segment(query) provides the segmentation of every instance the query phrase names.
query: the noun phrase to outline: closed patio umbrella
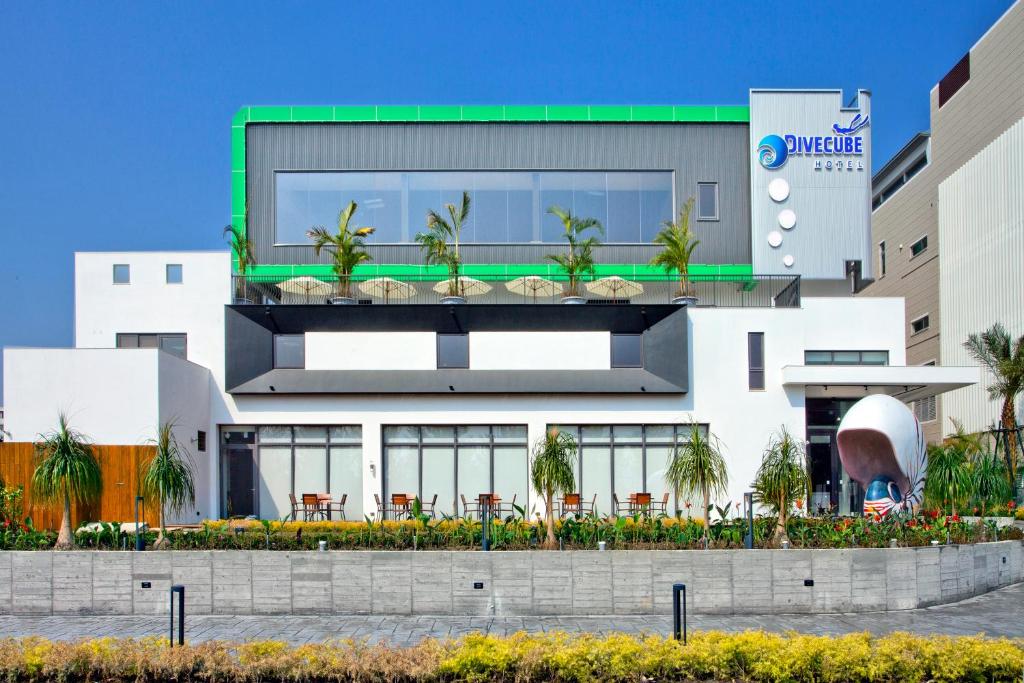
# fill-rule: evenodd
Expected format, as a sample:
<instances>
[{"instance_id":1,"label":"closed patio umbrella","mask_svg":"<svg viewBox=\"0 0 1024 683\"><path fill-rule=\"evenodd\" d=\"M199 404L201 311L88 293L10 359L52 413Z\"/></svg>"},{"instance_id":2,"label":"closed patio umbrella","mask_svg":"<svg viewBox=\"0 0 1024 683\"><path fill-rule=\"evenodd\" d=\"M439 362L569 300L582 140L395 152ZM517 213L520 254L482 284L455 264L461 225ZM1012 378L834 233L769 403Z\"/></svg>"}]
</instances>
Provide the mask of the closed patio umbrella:
<instances>
[{"instance_id":1,"label":"closed patio umbrella","mask_svg":"<svg viewBox=\"0 0 1024 683\"><path fill-rule=\"evenodd\" d=\"M617 299L627 299L640 294L644 291L643 286L636 282L628 280L618 276L609 276L586 283L585 288L590 292L599 296Z\"/></svg>"},{"instance_id":2,"label":"closed patio umbrella","mask_svg":"<svg viewBox=\"0 0 1024 683\"><path fill-rule=\"evenodd\" d=\"M287 294L300 295L304 297L307 304L311 297L314 298L323 297L331 293L333 289L329 284L315 278L308 276L300 276L283 281L277 285L282 293Z\"/></svg>"},{"instance_id":3,"label":"closed patio umbrella","mask_svg":"<svg viewBox=\"0 0 1024 683\"><path fill-rule=\"evenodd\" d=\"M460 276L458 279L459 288L459 295L464 297L482 295L491 291L491 286L482 281L472 278ZM451 280L444 280L435 284L432 290L446 296L450 290Z\"/></svg>"},{"instance_id":4,"label":"closed patio umbrella","mask_svg":"<svg viewBox=\"0 0 1024 683\"><path fill-rule=\"evenodd\" d=\"M386 303L391 299L408 299L416 294L415 288L408 283L387 277L378 277L360 283L358 287L361 291L372 296L384 298Z\"/></svg>"},{"instance_id":5,"label":"closed patio umbrella","mask_svg":"<svg viewBox=\"0 0 1024 683\"><path fill-rule=\"evenodd\" d=\"M561 290L560 285L550 280L537 276L524 276L510 281L506 283L506 287L510 292L524 296L532 296L535 302L538 296L548 297L554 295Z\"/></svg>"}]
</instances>

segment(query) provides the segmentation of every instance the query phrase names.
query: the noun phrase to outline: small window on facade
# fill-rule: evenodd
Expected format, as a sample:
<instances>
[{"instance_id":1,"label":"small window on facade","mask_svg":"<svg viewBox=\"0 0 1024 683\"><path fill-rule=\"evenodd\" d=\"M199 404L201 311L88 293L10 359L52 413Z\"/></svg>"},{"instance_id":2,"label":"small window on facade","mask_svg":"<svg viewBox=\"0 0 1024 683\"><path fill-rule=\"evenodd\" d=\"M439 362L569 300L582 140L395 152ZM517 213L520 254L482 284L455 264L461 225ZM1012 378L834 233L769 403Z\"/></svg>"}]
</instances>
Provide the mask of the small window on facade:
<instances>
[{"instance_id":1,"label":"small window on facade","mask_svg":"<svg viewBox=\"0 0 1024 683\"><path fill-rule=\"evenodd\" d=\"M159 348L164 351L183 359L185 359L187 354L187 344L185 335L159 335Z\"/></svg>"},{"instance_id":2,"label":"small window on facade","mask_svg":"<svg viewBox=\"0 0 1024 683\"><path fill-rule=\"evenodd\" d=\"M698 183L697 194L697 220L719 220L718 199L718 183Z\"/></svg>"},{"instance_id":3,"label":"small window on facade","mask_svg":"<svg viewBox=\"0 0 1024 683\"><path fill-rule=\"evenodd\" d=\"M304 368L305 361L304 354L305 347L303 334L283 334L274 336L274 368L282 369L295 368Z\"/></svg>"},{"instance_id":4,"label":"small window on facade","mask_svg":"<svg viewBox=\"0 0 1024 683\"><path fill-rule=\"evenodd\" d=\"M642 339L642 334L611 334L611 368L636 368L643 366Z\"/></svg>"},{"instance_id":5,"label":"small window on facade","mask_svg":"<svg viewBox=\"0 0 1024 683\"><path fill-rule=\"evenodd\" d=\"M912 334L917 334L926 331L929 327L929 315L925 315L911 321Z\"/></svg>"},{"instance_id":6,"label":"small window on facade","mask_svg":"<svg viewBox=\"0 0 1024 683\"><path fill-rule=\"evenodd\" d=\"M437 365L438 369L451 368L469 368L469 338L467 334L437 334Z\"/></svg>"},{"instance_id":7,"label":"small window on facade","mask_svg":"<svg viewBox=\"0 0 1024 683\"><path fill-rule=\"evenodd\" d=\"M166 264L166 284L181 284L183 281L183 269L182 264Z\"/></svg>"},{"instance_id":8,"label":"small window on facade","mask_svg":"<svg viewBox=\"0 0 1024 683\"><path fill-rule=\"evenodd\" d=\"M886 242L882 241L878 243L879 266L879 273L880 277L885 277L887 268L886 257Z\"/></svg>"},{"instance_id":9,"label":"small window on facade","mask_svg":"<svg viewBox=\"0 0 1024 683\"><path fill-rule=\"evenodd\" d=\"M924 423L934 421L937 413L936 400L935 395L921 399L912 402L913 411L919 422Z\"/></svg>"},{"instance_id":10,"label":"small window on facade","mask_svg":"<svg viewBox=\"0 0 1024 683\"><path fill-rule=\"evenodd\" d=\"M927 250L928 245L928 241L927 236L923 236L917 241L912 244L910 248L911 252L911 258L915 257Z\"/></svg>"},{"instance_id":11,"label":"small window on facade","mask_svg":"<svg viewBox=\"0 0 1024 683\"><path fill-rule=\"evenodd\" d=\"M183 359L187 358L187 334L154 334L118 333L116 337L116 348L157 348Z\"/></svg>"},{"instance_id":12,"label":"small window on facade","mask_svg":"<svg viewBox=\"0 0 1024 683\"><path fill-rule=\"evenodd\" d=\"M764 334L760 332L752 332L748 334L748 388L751 390L761 390L765 389L764 353Z\"/></svg>"},{"instance_id":13,"label":"small window on facade","mask_svg":"<svg viewBox=\"0 0 1024 683\"><path fill-rule=\"evenodd\" d=\"M127 264L113 264L113 284L130 284L130 266Z\"/></svg>"},{"instance_id":14,"label":"small window on facade","mask_svg":"<svg viewBox=\"0 0 1024 683\"><path fill-rule=\"evenodd\" d=\"M206 432L200 429L197 434L197 450L200 452L206 452Z\"/></svg>"}]
</instances>

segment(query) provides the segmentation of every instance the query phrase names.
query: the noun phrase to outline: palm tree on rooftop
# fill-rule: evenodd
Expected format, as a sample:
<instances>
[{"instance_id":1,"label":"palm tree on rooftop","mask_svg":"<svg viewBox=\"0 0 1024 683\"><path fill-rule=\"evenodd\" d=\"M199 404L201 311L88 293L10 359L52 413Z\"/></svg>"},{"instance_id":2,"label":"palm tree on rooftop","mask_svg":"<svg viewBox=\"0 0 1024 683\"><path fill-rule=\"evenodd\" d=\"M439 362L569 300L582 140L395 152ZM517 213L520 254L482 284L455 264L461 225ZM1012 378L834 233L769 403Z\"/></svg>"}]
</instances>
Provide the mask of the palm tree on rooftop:
<instances>
[{"instance_id":1,"label":"palm tree on rooftop","mask_svg":"<svg viewBox=\"0 0 1024 683\"><path fill-rule=\"evenodd\" d=\"M433 210L428 210L426 222L428 231L415 234L415 238L426 255L427 265L435 264L444 265L448 271L448 296L462 296L463 292L460 283L460 274L461 259L459 251L461 231L468 220L471 206L470 194L464 190L459 206L449 203L445 205L443 210L448 216Z\"/></svg>"},{"instance_id":2,"label":"palm tree on rooftop","mask_svg":"<svg viewBox=\"0 0 1024 683\"><path fill-rule=\"evenodd\" d=\"M372 227L361 227L354 230L349 226L358 207L356 201L350 201L348 205L339 212L336 232L332 233L323 226L315 226L307 232L307 236L313 241L315 253L318 257L323 249L330 250L333 259L332 268L337 278L337 296L345 298L351 297L351 276L356 266L373 258L364 250L365 238L376 230Z\"/></svg>"},{"instance_id":3,"label":"palm tree on rooftop","mask_svg":"<svg viewBox=\"0 0 1024 683\"><path fill-rule=\"evenodd\" d=\"M674 221L668 220L664 221L662 230L656 235L653 241L664 248L650 261L650 265L663 267L667 273L677 272L679 279L679 289L678 296L689 296L690 292L689 279L689 267L692 254L695 249L700 243L696 238L689 225L694 200L691 196L680 209L678 220Z\"/></svg>"},{"instance_id":4,"label":"palm tree on rooftop","mask_svg":"<svg viewBox=\"0 0 1024 683\"><path fill-rule=\"evenodd\" d=\"M580 295L578 285L582 276L595 274L595 265L594 248L600 245L599 239L593 235L582 237L587 231L594 230L603 235L603 227L597 219L574 216L570 211L557 206L551 206L547 212L557 217L563 225L564 230L563 235L568 248L566 253L545 255L546 259L559 265L568 278L568 286L565 293L566 297L575 297Z\"/></svg>"}]
</instances>

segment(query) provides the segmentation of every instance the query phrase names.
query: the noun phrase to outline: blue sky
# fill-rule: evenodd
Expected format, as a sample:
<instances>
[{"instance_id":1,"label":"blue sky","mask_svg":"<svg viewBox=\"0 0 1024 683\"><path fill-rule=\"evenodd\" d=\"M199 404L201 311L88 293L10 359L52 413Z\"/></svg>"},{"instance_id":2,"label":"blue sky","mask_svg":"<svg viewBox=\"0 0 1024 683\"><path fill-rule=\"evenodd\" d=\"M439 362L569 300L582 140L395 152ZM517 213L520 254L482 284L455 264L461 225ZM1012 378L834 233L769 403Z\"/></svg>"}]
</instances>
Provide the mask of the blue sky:
<instances>
[{"instance_id":1,"label":"blue sky","mask_svg":"<svg viewBox=\"0 0 1024 683\"><path fill-rule=\"evenodd\" d=\"M928 91L1008 7L1011 0L928 2L600 2L346 2L89 3L9 1L0 3L0 327L0 346L67 346L73 342L73 253L77 250L221 249L221 228L229 219L230 118L242 104L511 104L605 103L746 104L749 87L865 88L872 91L873 152L876 168L928 122Z\"/></svg>"}]
</instances>

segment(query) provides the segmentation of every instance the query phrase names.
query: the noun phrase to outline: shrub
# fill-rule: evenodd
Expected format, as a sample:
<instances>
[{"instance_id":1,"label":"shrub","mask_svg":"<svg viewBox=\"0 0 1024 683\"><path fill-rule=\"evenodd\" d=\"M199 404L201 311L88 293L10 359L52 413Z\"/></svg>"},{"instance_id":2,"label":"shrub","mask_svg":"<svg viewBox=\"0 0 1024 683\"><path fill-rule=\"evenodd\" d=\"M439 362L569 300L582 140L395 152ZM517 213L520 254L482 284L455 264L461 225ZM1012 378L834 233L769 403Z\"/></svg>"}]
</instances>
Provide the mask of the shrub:
<instances>
[{"instance_id":1,"label":"shrub","mask_svg":"<svg viewBox=\"0 0 1024 683\"><path fill-rule=\"evenodd\" d=\"M108 639L53 643L37 638L0 640L0 677L13 682L95 680L143 683L168 680L233 682L269 680L314 681L467 681L476 682L698 680L828 682L909 681L1017 681L1024 666L1024 640L894 634L878 637L863 633L834 637L752 631L734 634L711 631L692 634L687 645L660 636L539 634L498 637L475 634L458 641L425 640L415 646L398 648L349 640L296 646L271 641L240 644L213 642L170 649L163 639L120 640Z\"/></svg>"}]
</instances>

